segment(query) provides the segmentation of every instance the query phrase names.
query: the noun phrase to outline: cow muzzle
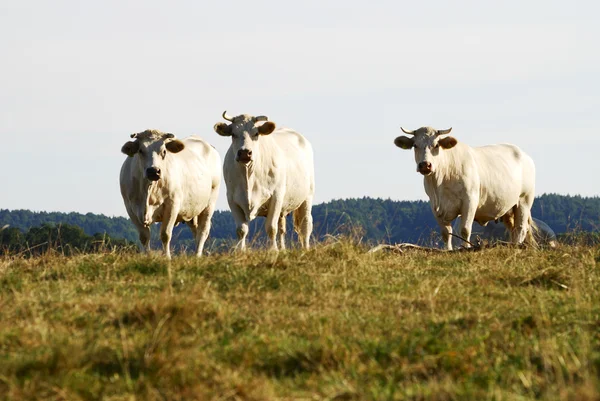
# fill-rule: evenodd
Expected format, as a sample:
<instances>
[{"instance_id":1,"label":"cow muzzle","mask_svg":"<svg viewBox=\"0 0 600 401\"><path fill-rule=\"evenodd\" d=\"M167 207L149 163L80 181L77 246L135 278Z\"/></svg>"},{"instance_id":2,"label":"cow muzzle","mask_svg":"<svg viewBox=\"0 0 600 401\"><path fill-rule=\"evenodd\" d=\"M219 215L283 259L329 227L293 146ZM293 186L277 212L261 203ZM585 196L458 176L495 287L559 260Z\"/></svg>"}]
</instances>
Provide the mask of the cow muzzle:
<instances>
[{"instance_id":1,"label":"cow muzzle","mask_svg":"<svg viewBox=\"0 0 600 401\"><path fill-rule=\"evenodd\" d=\"M236 161L245 164L249 163L252 159L252 150L246 149L241 149L237 151Z\"/></svg>"},{"instance_id":2,"label":"cow muzzle","mask_svg":"<svg viewBox=\"0 0 600 401\"><path fill-rule=\"evenodd\" d=\"M426 176L432 173L433 172L431 163L426 161L422 161L424 162L420 162L417 167L417 172L421 173L422 175Z\"/></svg>"},{"instance_id":3,"label":"cow muzzle","mask_svg":"<svg viewBox=\"0 0 600 401\"><path fill-rule=\"evenodd\" d=\"M146 169L146 177L151 181L158 181L161 177L161 171L159 168L151 167Z\"/></svg>"}]
</instances>

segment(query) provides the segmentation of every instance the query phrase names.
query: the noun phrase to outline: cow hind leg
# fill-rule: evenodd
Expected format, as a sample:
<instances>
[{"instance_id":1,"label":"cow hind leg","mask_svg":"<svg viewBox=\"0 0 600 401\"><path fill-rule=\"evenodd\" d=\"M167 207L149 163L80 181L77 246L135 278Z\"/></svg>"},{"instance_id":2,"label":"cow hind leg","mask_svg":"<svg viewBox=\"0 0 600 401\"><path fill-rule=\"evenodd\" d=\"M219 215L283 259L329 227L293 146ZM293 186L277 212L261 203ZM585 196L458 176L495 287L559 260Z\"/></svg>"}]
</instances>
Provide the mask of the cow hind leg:
<instances>
[{"instance_id":1,"label":"cow hind leg","mask_svg":"<svg viewBox=\"0 0 600 401\"><path fill-rule=\"evenodd\" d=\"M299 208L294 211L294 228L298 235L299 241L302 247L306 249L310 249L310 237L312 233L313 228L312 207L312 199L308 199L301 204Z\"/></svg>"},{"instance_id":2,"label":"cow hind leg","mask_svg":"<svg viewBox=\"0 0 600 401\"><path fill-rule=\"evenodd\" d=\"M531 223L531 208L533 201L530 197L527 196L520 198L515 211L515 229L516 237L513 242L518 244L522 244L527 238L532 242Z\"/></svg>"},{"instance_id":3,"label":"cow hind leg","mask_svg":"<svg viewBox=\"0 0 600 401\"><path fill-rule=\"evenodd\" d=\"M278 228L279 242L279 246L281 250L285 250L286 249L285 245L286 225L286 216L282 215L279 219Z\"/></svg>"},{"instance_id":4,"label":"cow hind leg","mask_svg":"<svg viewBox=\"0 0 600 401\"><path fill-rule=\"evenodd\" d=\"M507 212L503 217L502 215L502 221L509 235L509 241L511 242L515 242L515 215L514 211L516 207Z\"/></svg>"},{"instance_id":5,"label":"cow hind leg","mask_svg":"<svg viewBox=\"0 0 600 401\"><path fill-rule=\"evenodd\" d=\"M200 215L196 217L197 223L196 236L197 234L196 243L196 256L198 257L202 256L203 249L206 241L210 233L212 219L216 205L217 198L218 194L218 181L213 184L211 195L209 200L208 205L205 209Z\"/></svg>"},{"instance_id":6,"label":"cow hind leg","mask_svg":"<svg viewBox=\"0 0 600 401\"><path fill-rule=\"evenodd\" d=\"M195 244L197 245L198 233L198 215L191 220L187 222L186 223L190 229L193 235Z\"/></svg>"},{"instance_id":7,"label":"cow hind leg","mask_svg":"<svg viewBox=\"0 0 600 401\"><path fill-rule=\"evenodd\" d=\"M214 212L214 207L208 206L198 217L198 222L196 244L197 248L196 252L196 256L198 257L202 256L203 249L210 232L212 216Z\"/></svg>"},{"instance_id":8,"label":"cow hind leg","mask_svg":"<svg viewBox=\"0 0 600 401\"><path fill-rule=\"evenodd\" d=\"M198 215L191 220L186 223L189 227L192 232L194 238L194 242L196 247L196 255L200 257L201 251L199 255L197 250L201 247L199 245L200 237L199 220L199 216Z\"/></svg>"}]
</instances>

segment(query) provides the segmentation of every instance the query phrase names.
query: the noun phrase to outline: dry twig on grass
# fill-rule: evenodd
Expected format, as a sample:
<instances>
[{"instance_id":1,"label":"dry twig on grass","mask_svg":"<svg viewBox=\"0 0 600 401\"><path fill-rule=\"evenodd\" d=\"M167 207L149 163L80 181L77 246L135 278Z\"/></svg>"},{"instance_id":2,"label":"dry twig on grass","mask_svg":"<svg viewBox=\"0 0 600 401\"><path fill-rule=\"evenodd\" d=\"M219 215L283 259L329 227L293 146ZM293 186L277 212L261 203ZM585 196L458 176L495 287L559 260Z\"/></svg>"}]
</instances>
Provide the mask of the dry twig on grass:
<instances>
[{"instance_id":1,"label":"dry twig on grass","mask_svg":"<svg viewBox=\"0 0 600 401\"><path fill-rule=\"evenodd\" d=\"M368 253L374 253L380 251L388 251L402 254L409 250L415 250L429 252L476 252L485 249L489 249L504 246L518 246L509 242L497 241L493 243L485 243L478 238L475 244L465 241L472 245L471 247L461 247L452 251L448 251L444 249L416 245L409 243L402 243L393 245L385 244L381 244L374 247L369 250Z\"/></svg>"}]
</instances>

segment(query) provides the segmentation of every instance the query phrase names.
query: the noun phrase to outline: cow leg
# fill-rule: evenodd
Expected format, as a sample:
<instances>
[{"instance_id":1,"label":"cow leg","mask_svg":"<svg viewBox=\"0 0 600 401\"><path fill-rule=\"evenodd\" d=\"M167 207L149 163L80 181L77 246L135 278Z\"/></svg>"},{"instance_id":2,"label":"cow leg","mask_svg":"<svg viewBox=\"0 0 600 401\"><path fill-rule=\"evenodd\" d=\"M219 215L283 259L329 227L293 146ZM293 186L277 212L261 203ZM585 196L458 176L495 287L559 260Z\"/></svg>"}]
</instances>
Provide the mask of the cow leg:
<instances>
[{"instance_id":1,"label":"cow leg","mask_svg":"<svg viewBox=\"0 0 600 401\"><path fill-rule=\"evenodd\" d=\"M163 221L161 224L161 230L160 234L164 252L167 259L171 259L170 242L172 237L172 233L177 217L178 212L171 207L166 209Z\"/></svg>"},{"instance_id":2,"label":"cow leg","mask_svg":"<svg viewBox=\"0 0 600 401\"><path fill-rule=\"evenodd\" d=\"M138 229L139 239L141 243L141 250L147 253L151 252L150 251L150 240L151 236L150 227L139 226L137 227Z\"/></svg>"},{"instance_id":3,"label":"cow leg","mask_svg":"<svg viewBox=\"0 0 600 401\"><path fill-rule=\"evenodd\" d=\"M516 238L512 241L518 244L522 244L527 237L528 233L532 234L531 232L532 228L530 227L531 215L531 209L533 201L532 197L527 196L520 198L515 211L515 230Z\"/></svg>"},{"instance_id":4,"label":"cow leg","mask_svg":"<svg viewBox=\"0 0 600 401\"><path fill-rule=\"evenodd\" d=\"M452 244L451 233L452 235L452 229L451 222L445 222L439 219L437 219L441 230L441 235L445 245L445 249L450 251L453 249Z\"/></svg>"},{"instance_id":5,"label":"cow leg","mask_svg":"<svg viewBox=\"0 0 600 401\"><path fill-rule=\"evenodd\" d=\"M198 257L202 256L202 254L205 242L209 235L211 227L212 219L216 205L218 194L219 182L213 182L212 191L208 204L207 208L198 216L198 221L197 236L196 241L197 249L196 256Z\"/></svg>"},{"instance_id":6,"label":"cow leg","mask_svg":"<svg viewBox=\"0 0 600 401\"><path fill-rule=\"evenodd\" d=\"M477 205L478 200L476 201L467 203L461 212L461 219L459 229L459 235L466 241L470 241L471 233L476 211L476 207L472 207L473 204ZM469 243L465 241L464 245L466 247L470 247Z\"/></svg>"},{"instance_id":7,"label":"cow leg","mask_svg":"<svg viewBox=\"0 0 600 401\"><path fill-rule=\"evenodd\" d=\"M214 212L214 205L209 205L199 216L198 221L197 236L196 240L197 250L196 256L198 257L202 256L204 245L209 235L211 224L212 216Z\"/></svg>"},{"instance_id":8,"label":"cow leg","mask_svg":"<svg viewBox=\"0 0 600 401\"><path fill-rule=\"evenodd\" d=\"M274 195L270 203L268 212L266 218L265 228L271 244L270 250L274 251L278 251L277 240L277 232L280 216L281 214L282 202Z\"/></svg>"},{"instance_id":9,"label":"cow leg","mask_svg":"<svg viewBox=\"0 0 600 401\"><path fill-rule=\"evenodd\" d=\"M148 253L150 252L150 242L151 236L150 227L146 227L140 223L138 219L137 214L128 207L127 208L127 212L131 220L135 225L138 232L138 237L140 241L141 245L140 247L140 251Z\"/></svg>"},{"instance_id":10,"label":"cow leg","mask_svg":"<svg viewBox=\"0 0 600 401\"><path fill-rule=\"evenodd\" d=\"M196 249L198 249L199 233L199 216L196 216L191 220L186 223L192 232L194 238L194 242L196 246Z\"/></svg>"},{"instance_id":11,"label":"cow leg","mask_svg":"<svg viewBox=\"0 0 600 401\"><path fill-rule=\"evenodd\" d=\"M509 241L514 243L516 238L515 231L515 213L516 207L515 207L510 210L502 217L502 221L507 230L509 234Z\"/></svg>"},{"instance_id":12,"label":"cow leg","mask_svg":"<svg viewBox=\"0 0 600 401\"><path fill-rule=\"evenodd\" d=\"M285 250L286 249L285 245L286 225L286 216L282 215L279 219L278 225L279 241L280 246L279 244L281 250Z\"/></svg>"},{"instance_id":13,"label":"cow leg","mask_svg":"<svg viewBox=\"0 0 600 401\"><path fill-rule=\"evenodd\" d=\"M295 231L297 232L301 246L306 249L309 249L310 245L310 237L312 233L313 228L312 209L312 198L310 198L301 204L299 208L294 211L294 221Z\"/></svg>"},{"instance_id":14,"label":"cow leg","mask_svg":"<svg viewBox=\"0 0 600 401\"><path fill-rule=\"evenodd\" d=\"M236 204L232 202L229 202L231 212L233 217L236 224L236 231L238 242L235 247L235 250L245 251L246 247L246 238L249 231L249 227L244 213L240 207Z\"/></svg>"}]
</instances>

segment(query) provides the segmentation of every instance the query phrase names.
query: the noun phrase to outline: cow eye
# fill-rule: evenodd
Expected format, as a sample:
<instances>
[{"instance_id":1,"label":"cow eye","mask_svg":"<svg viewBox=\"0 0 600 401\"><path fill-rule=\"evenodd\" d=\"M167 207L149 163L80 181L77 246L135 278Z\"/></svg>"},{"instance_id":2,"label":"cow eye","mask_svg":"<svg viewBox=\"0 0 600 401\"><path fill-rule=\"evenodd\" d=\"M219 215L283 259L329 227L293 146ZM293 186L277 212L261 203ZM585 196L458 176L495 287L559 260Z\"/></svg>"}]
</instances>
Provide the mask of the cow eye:
<instances>
[{"instance_id":1,"label":"cow eye","mask_svg":"<svg viewBox=\"0 0 600 401\"><path fill-rule=\"evenodd\" d=\"M435 144L434 147L435 149L439 148L440 145L439 144Z\"/></svg>"},{"instance_id":2,"label":"cow eye","mask_svg":"<svg viewBox=\"0 0 600 401\"><path fill-rule=\"evenodd\" d=\"M166 156L166 150L163 150L161 153L162 158L164 159Z\"/></svg>"}]
</instances>

